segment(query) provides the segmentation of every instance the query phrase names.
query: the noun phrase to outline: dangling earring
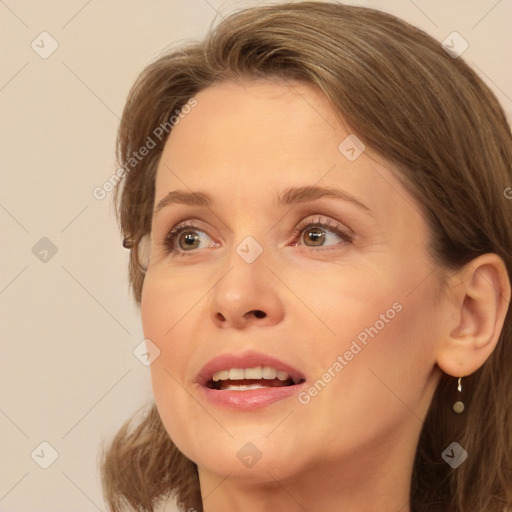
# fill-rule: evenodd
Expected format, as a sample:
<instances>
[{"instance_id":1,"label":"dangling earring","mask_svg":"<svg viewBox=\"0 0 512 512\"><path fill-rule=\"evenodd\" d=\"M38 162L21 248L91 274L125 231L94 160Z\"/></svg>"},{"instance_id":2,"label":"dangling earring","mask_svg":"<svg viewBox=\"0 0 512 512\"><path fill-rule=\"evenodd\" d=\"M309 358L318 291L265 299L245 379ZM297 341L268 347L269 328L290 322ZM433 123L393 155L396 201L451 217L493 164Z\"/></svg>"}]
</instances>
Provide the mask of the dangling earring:
<instances>
[{"instance_id":1,"label":"dangling earring","mask_svg":"<svg viewBox=\"0 0 512 512\"><path fill-rule=\"evenodd\" d=\"M455 413L460 414L463 412L465 407L463 402L461 401L456 401L453 405L453 409ZM457 390L458 390L460 394L462 391L462 386L461 381L462 377L459 377L457 386Z\"/></svg>"}]
</instances>

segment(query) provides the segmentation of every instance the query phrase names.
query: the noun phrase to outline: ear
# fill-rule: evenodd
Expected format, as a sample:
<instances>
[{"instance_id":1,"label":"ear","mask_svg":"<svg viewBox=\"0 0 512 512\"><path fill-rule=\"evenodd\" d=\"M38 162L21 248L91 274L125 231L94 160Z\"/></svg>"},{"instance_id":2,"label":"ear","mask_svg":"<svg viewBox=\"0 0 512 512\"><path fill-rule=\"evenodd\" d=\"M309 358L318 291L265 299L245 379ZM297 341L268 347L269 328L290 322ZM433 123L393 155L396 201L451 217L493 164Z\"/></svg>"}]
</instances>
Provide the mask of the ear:
<instances>
[{"instance_id":1,"label":"ear","mask_svg":"<svg viewBox=\"0 0 512 512\"><path fill-rule=\"evenodd\" d=\"M447 374L456 377L463 377L471 374L481 367L494 350L499 338L510 302L511 285L505 264L497 254L487 253L476 258L467 264L456 274L456 278L451 283L449 319L443 327L444 332L438 344L436 358L438 366Z\"/></svg>"}]
</instances>

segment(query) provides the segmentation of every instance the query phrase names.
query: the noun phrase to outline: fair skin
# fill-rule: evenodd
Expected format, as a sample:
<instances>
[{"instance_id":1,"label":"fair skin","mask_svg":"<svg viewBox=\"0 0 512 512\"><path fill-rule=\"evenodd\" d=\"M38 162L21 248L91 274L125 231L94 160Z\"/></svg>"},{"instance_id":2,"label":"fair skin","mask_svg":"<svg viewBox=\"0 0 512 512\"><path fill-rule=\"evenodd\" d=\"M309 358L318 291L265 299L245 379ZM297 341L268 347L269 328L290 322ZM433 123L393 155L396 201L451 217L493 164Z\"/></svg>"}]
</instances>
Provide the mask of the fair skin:
<instances>
[{"instance_id":1,"label":"fair skin","mask_svg":"<svg viewBox=\"0 0 512 512\"><path fill-rule=\"evenodd\" d=\"M368 148L352 162L337 147L350 134L336 117L326 98L310 85L267 80L216 84L196 94L197 106L171 131L157 171L155 206L172 191L205 193L212 197L208 207L172 202L153 214L151 260L145 277L141 306L144 334L162 351L151 367L155 400L166 429L178 448L198 466L205 512L286 510L291 511L409 512L409 484L418 437L441 371L457 377L472 373L482 365L494 349L502 325L510 289L502 261L495 254L482 255L458 272L442 271L427 253L428 231L419 203L401 186L388 165ZM207 400L196 378L201 368L215 356L252 350L272 356L299 370L305 379L295 394L262 407L244 409L228 407ZM325 196L292 205L277 205L277 199L288 187L325 186L343 191L365 205ZM250 235L263 252L250 264L235 249ZM169 245L180 254L169 253L162 240L170 229L183 222L194 225ZM243 448L262 457L251 467L243 463L238 451ZM372 325L375 329L358 351L353 345ZM192 232L199 243L190 248L184 238ZM337 235L332 226L351 232L351 237ZM314 224L293 234L303 220ZM314 383L321 379L325 385L315 393ZM330 228L314 227L327 222Z\"/></svg>"}]
</instances>

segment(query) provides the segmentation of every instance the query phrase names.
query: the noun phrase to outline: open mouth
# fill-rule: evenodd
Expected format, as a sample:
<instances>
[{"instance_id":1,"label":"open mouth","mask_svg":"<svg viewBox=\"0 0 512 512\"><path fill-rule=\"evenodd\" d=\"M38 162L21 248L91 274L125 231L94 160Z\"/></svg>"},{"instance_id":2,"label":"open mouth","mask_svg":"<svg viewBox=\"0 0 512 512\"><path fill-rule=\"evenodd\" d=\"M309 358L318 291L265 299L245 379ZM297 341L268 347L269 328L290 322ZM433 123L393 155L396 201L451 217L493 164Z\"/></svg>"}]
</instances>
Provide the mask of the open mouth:
<instances>
[{"instance_id":1,"label":"open mouth","mask_svg":"<svg viewBox=\"0 0 512 512\"><path fill-rule=\"evenodd\" d=\"M303 378L290 376L286 371L276 369L271 366L258 366L249 368L232 368L216 371L206 383L206 387L213 390L230 391L242 391L267 388L292 386L304 382Z\"/></svg>"}]
</instances>

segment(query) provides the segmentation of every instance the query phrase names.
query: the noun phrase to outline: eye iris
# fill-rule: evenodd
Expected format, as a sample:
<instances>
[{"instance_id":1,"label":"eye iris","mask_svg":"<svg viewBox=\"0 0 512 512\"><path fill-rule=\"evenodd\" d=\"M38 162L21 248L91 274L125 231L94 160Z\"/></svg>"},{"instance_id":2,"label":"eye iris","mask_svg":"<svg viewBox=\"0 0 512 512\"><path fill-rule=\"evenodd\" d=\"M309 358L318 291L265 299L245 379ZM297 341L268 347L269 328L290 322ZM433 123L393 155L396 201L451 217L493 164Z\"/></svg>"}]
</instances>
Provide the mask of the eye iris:
<instances>
[{"instance_id":1,"label":"eye iris","mask_svg":"<svg viewBox=\"0 0 512 512\"><path fill-rule=\"evenodd\" d=\"M325 239L325 232L322 228L316 227L312 227L314 228L309 228L305 233L306 240L312 242L311 246L312 245L317 246L322 246Z\"/></svg>"},{"instance_id":2,"label":"eye iris","mask_svg":"<svg viewBox=\"0 0 512 512\"><path fill-rule=\"evenodd\" d=\"M179 244L181 249L186 250L194 249L198 246L199 242L199 237L196 232L190 231L182 233L179 239ZM185 245L184 247L183 241Z\"/></svg>"}]
</instances>

